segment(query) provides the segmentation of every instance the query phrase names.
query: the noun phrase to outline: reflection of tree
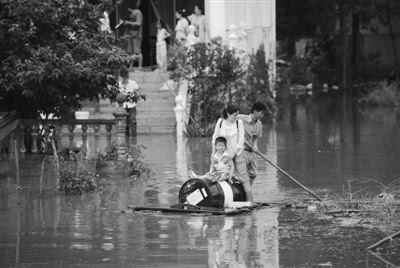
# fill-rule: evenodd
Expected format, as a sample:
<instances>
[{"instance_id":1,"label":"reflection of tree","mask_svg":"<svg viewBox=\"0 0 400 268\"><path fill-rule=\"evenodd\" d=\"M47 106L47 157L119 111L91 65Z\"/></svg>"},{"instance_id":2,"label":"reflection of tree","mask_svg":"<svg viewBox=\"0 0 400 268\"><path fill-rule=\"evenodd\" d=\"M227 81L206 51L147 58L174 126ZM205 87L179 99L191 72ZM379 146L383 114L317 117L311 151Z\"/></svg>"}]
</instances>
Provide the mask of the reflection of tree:
<instances>
[{"instance_id":1,"label":"reflection of tree","mask_svg":"<svg viewBox=\"0 0 400 268\"><path fill-rule=\"evenodd\" d=\"M362 115L374 122L381 123L383 124L386 129L392 130L396 129L397 124L397 120L396 116L400 116L400 112L398 110L396 115L396 109L386 108L368 108L370 109L366 109L360 110L361 115Z\"/></svg>"}]
</instances>

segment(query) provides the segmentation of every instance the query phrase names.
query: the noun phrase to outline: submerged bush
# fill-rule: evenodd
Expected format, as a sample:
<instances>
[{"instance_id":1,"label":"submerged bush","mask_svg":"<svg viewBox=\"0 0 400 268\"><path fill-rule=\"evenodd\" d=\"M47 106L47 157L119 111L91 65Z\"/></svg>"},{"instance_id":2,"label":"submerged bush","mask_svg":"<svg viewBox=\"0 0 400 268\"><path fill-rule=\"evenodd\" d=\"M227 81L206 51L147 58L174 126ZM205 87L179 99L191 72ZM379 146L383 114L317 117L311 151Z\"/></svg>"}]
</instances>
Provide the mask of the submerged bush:
<instances>
[{"instance_id":1,"label":"submerged bush","mask_svg":"<svg viewBox=\"0 0 400 268\"><path fill-rule=\"evenodd\" d=\"M84 157L82 151L76 154L72 153L70 155L70 159L66 160L60 157L59 177L59 181L58 190L61 192L66 194L77 195L95 190L97 186L95 182L96 175L95 172L95 168L97 160L97 156L94 157L94 159L90 159L90 157Z\"/></svg>"},{"instance_id":2,"label":"submerged bush","mask_svg":"<svg viewBox=\"0 0 400 268\"><path fill-rule=\"evenodd\" d=\"M129 165L129 174L131 178L134 178L139 177L145 179L149 179L154 173L152 169L150 164L145 161L145 155L143 151L146 147L143 145L137 144L135 145L131 144L128 150L127 159L127 160L130 164Z\"/></svg>"},{"instance_id":3,"label":"submerged bush","mask_svg":"<svg viewBox=\"0 0 400 268\"><path fill-rule=\"evenodd\" d=\"M360 99L360 104L368 106L378 106L391 107L398 106L400 102L400 83L398 82L387 83L387 81L383 81L374 87L367 95Z\"/></svg>"},{"instance_id":4,"label":"submerged bush","mask_svg":"<svg viewBox=\"0 0 400 268\"><path fill-rule=\"evenodd\" d=\"M209 123L204 125L194 124L186 125L186 130L184 131L184 135L187 137L204 137L213 135L215 127L215 123Z\"/></svg>"},{"instance_id":5,"label":"submerged bush","mask_svg":"<svg viewBox=\"0 0 400 268\"><path fill-rule=\"evenodd\" d=\"M170 72L170 77L178 84L183 80L187 81L189 88L189 98L191 103L190 110L190 118L186 132L186 136L206 136L211 135L210 126L214 123L221 117L221 113L227 103L234 103L239 104L242 112L249 111L254 101L260 101L266 104L274 102L270 85L269 72L269 67L266 61L264 47L260 46L255 55L248 55L243 51L236 49L230 49L224 45L217 39L213 39L212 44L197 43L190 47L180 46L179 45L169 50L168 60L169 62L168 69Z\"/></svg>"}]
</instances>

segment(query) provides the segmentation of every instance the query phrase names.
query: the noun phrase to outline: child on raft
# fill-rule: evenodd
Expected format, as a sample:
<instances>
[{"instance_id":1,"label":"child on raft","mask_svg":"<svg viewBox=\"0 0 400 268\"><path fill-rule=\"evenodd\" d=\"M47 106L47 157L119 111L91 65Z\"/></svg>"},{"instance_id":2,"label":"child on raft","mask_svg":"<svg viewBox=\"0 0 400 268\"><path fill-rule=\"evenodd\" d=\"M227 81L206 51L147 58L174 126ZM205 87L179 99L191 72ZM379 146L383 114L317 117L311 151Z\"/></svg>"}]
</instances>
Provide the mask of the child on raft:
<instances>
[{"instance_id":1,"label":"child on raft","mask_svg":"<svg viewBox=\"0 0 400 268\"><path fill-rule=\"evenodd\" d=\"M216 152L213 157L210 167L210 171L203 175L197 175L191 170L188 171L189 178L206 179L214 182L218 182L222 181L227 180L232 183L233 174L234 170L234 164L231 158L229 158L229 153L227 150L227 140L223 137L218 137L215 141Z\"/></svg>"}]
</instances>

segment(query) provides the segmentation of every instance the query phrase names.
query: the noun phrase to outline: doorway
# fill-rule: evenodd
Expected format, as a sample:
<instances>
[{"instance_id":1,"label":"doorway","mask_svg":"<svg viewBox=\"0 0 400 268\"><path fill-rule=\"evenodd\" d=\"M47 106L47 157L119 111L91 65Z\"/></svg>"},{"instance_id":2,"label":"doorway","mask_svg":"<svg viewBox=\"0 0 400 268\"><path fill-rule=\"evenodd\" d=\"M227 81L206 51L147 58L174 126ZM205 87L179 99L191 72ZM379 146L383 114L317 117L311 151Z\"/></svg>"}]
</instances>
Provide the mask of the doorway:
<instances>
[{"instance_id":1,"label":"doorway","mask_svg":"<svg viewBox=\"0 0 400 268\"><path fill-rule=\"evenodd\" d=\"M156 60L157 25L156 27L157 19L157 13L166 23L172 36L174 36L174 31L176 22L175 11L179 9L185 9L188 16L192 14L196 5L202 5L204 8L204 0L140 0L139 10L143 13L143 25L142 42L143 66L146 67L155 69L157 65ZM115 29L119 19L125 19L129 18L128 6L132 5L136 6L137 0L124 0L118 5L116 12L110 13L110 26L112 30L116 31L116 36L121 37L124 33L126 27L121 27L116 30ZM121 45L123 49L124 47L123 41Z\"/></svg>"}]
</instances>

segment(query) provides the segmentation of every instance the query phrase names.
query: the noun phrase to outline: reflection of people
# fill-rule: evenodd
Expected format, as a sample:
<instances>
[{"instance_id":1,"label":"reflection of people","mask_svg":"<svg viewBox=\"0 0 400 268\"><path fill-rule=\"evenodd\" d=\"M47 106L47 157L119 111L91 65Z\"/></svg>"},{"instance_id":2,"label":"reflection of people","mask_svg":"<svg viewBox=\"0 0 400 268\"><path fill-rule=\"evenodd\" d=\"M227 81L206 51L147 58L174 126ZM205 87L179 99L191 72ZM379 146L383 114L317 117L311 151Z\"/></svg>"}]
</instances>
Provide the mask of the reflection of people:
<instances>
[{"instance_id":1,"label":"reflection of people","mask_svg":"<svg viewBox=\"0 0 400 268\"><path fill-rule=\"evenodd\" d=\"M167 32L165 22L161 19L160 18L157 22L157 26L158 30L157 34L156 53L156 58L159 70L164 71L166 70L167 60L167 46L166 39L170 37L170 34Z\"/></svg>"},{"instance_id":2,"label":"reflection of people","mask_svg":"<svg viewBox=\"0 0 400 268\"><path fill-rule=\"evenodd\" d=\"M143 17L142 13L138 8L140 1L138 1L135 8L128 7L130 14L129 19L123 22L127 27L125 34L129 36L128 43L127 53L135 55L134 59L138 58L139 65L139 69L143 68L142 67L143 58L141 50L142 35L143 27Z\"/></svg>"},{"instance_id":3,"label":"reflection of people","mask_svg":"<svg viewBox=\"0 0 400 268\"><path fill-rule=\"evenodd\" d=\"M257 145L258 138L262 137L262 124L260 120L264 115L267 109L265 105L259 102L253 104L250 115L238 115L238 118L242 120L245 132L244 141L244 150L242 155L241 162L237 163L243 168L238 169L242 172L237 174L238 178L243 177L247 177L244 173L245 171L248 176L250 180L250 185L252 185L254 180L257 176L256 167L256 163L255 159L256 157L255 153L258 152L258 143Z\"/></svg>"},{"instance_id":4,"label":"reflection of people","mask_svg":"<svg viewBox=\"0 0 400 268\"><path fill-rule=\"evenodd\" d=\"M127 118L126 135L129 136L131 135L136 136L137 123L136 120L136 101L130 101L128 97L128 101L124 102L123 106L126 110L128 114L127 113ZM127 96L133 94L136 90L140 89L139 88L138 84L134 81L130 79L128 74L127 74L123 76L119 83L119 89L121 93Z\"/></svg>"},{"instance_id":5,"label":"reflection of people","mask_svg":"<svg viewBox=\"0 0 400 268\"><path fill-rule=\"evenodd\" d=\"M217 137L215 140L215 144L216 152L213 157L210 167L210 171L207 173L201 176L196 175L193 171L189 170L189 177L193 178L204 179L208 179L214 182L228 180L232 183L232 179L234 170L234 164L232 160L229 156L229 152L227 150L227 140L223 137Z\"/></svg>"},{"instance_id":6,"label":"reflection of people","mask_svg":"<svg viewBox=\"0 0 400 268\"><path fill-rule=\"evenodd\" d=\"M202 14L204 10L202 6L197 5L194 10L195 14L191 15L189 18L191 22L191 24L195 26L195 33L198 38L199 38L199 42L209 42L210 40L209 33L209 29L207 21L205 15Z\"/></svg>"},{"instance_id":7,"label":"reflection of people","mask_svg":"<svg viewBox=\"0 0 400 268\"><path fill-rule=\"evenodd\" d=\"M242 163L244 162L243 156L244 142L244 129L242 120L238 119L239 108L235 105L228 105L226 109L223 112L223 118L218 120L214 132L212 139L212 152L211 159L216 152L216 148L214 144L217 137L224 137L227 141L227 149L229 153L229 158L234 160L235 167L236 169L236 173L240 175L237 179L242 183L245 193L246 191L247 201L253 202L253 198L250 185L249 178L246 171L245 167Z\"/></svg>"},{"instance_id":8,"label":"reflection of people","mask_svg":"<svg viewBox=\"0 0 400 268\"><path fill-rule=\"evenodd\" d=\"M187 18L186 19L185 9L181 9L176 11L176 18L178 19L175 28L175 39L180 41L181 42L185 42L188 33L187 30L188 25L189 27L189 22Z\"/></svg>"}]
</instances>

